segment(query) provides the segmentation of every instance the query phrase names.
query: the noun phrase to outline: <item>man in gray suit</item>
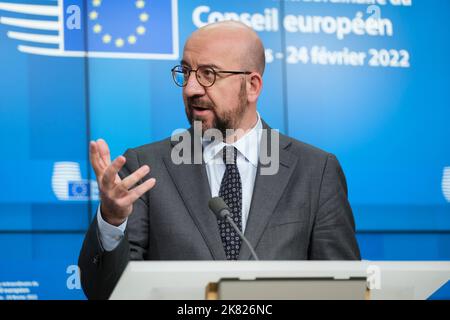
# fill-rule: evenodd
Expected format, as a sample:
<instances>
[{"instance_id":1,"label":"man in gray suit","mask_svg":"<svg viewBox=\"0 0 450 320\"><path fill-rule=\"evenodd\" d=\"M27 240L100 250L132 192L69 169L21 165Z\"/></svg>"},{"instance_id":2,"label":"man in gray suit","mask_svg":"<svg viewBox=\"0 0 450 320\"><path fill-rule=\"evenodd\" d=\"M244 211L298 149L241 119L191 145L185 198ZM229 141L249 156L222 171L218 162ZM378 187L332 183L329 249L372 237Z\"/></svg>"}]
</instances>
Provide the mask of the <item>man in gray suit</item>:
<instances>
[{"instance_id":1,"label":"man in gray suit","mask_svg":"<svg viewBox=\"0 0 450 320\"><path fill-rule=\"evenodd\" d=\"M79 258L82 286L89 299L104 299L108 298L129 260L251 260L250 250L240 239L228 223L218 220L208 207L209 198L220 195L229 207L235 222L249 240L261 260L349 260L360 259L352 211L347 198L347 188L344 174L335 156L281 134L277 135L260 117L256 109L257 100L261 92L265 62L263 45L256 33L245 25L235 22L221 22L204 27L194 32L185 44L182 63L171 70L175 83L182 87L186 114L192 126L186 133L192 138L187 149L181 150L175 138L169 139L128 150L111 163L107 143L100 139L90 144L90 158L97 177L101 200L97 215L87 232ZM265 147L278 158L276 174L263 174L264 166L261 156ZM212 128L225 135L222 140L208 138L207 134ZM180 162L174 158L178 155L191 159L200 153L200 162ZM200 136L195 133L195 123L200 124ZM197 141L201 148L194 147Z\"/></svg>"}]
</instances>

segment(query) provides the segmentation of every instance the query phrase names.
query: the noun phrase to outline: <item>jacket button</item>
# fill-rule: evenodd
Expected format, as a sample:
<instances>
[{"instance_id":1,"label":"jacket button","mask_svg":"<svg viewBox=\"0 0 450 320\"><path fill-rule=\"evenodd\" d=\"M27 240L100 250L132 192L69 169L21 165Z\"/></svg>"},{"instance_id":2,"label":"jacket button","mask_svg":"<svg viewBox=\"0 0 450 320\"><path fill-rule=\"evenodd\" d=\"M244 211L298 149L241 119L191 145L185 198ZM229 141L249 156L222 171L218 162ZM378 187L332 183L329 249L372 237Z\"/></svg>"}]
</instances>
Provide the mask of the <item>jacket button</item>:
<instances>
[{"instance_id":1,"label":"jacket button","mask_svg":"<svg viewBox=\"0 0 450 320\"><path fill-rule=\"evenodd\" d=\"M95 255L93 258L92 262L94 263L92 264L98 264L99 259L99 255Z\"/></svg>"}]
</instances>

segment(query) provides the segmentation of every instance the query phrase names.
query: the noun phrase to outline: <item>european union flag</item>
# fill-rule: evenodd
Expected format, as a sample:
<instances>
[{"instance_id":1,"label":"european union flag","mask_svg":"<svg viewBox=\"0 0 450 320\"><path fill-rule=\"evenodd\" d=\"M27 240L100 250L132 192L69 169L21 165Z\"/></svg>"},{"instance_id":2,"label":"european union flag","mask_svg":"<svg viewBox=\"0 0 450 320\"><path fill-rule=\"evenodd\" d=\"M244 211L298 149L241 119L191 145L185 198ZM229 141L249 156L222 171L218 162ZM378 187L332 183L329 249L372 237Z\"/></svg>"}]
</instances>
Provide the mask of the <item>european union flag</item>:
<instances>
[{"instance_id":1,"label":"european union flag","mask_svg":"<svg viewBox=\"0 0 450 320\"><path fill-rule=\"evenodd\" d=\"M118 57L160 59L168 58L174 59L178 58L178 39L177 4L176 0L134 0L130 1L118 0L64 0L63 6L64 18L64 52L87 52L88 56L99 57Z\"/></svg>"},{"instance_id":2,"label":"european union flag","mask_svg":"<svg viewBox=\"0 0 450 320\"><path fill-rule=\"evenodd\" d=\"M82 180L80 181L69 181L68 184L68 194L69 198L74 199L84 199L89 197L90 193L90 185L89 181Z\"/></svg>"}]
</instances>

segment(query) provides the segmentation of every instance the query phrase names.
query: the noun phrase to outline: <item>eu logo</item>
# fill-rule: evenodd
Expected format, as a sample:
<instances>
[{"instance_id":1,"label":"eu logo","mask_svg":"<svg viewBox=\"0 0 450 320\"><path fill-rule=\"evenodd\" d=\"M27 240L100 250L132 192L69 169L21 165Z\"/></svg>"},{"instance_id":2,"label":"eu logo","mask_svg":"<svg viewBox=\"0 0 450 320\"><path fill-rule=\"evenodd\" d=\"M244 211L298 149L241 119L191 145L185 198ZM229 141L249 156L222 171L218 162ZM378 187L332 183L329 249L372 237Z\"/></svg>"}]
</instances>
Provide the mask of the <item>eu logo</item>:
<instances>
[{"instance_id":1,"label":"eu logo","mask_svg":"<svg viewBox=\"0 0 450 320\"><path fill-rule=\"evenodd\" d=\"M179 54L178 41L178 27L177 0L133 0L129 1L119 0L58 0L55 5L39 5L19 3L0 2L0 10L5 11L7 15L0 13L0 23L12 27L7 33L7 37L22 41L18 46L19 51L27 53L56 56L81 57L148 59L177 59Z\"/></svg>"}]
</instances>

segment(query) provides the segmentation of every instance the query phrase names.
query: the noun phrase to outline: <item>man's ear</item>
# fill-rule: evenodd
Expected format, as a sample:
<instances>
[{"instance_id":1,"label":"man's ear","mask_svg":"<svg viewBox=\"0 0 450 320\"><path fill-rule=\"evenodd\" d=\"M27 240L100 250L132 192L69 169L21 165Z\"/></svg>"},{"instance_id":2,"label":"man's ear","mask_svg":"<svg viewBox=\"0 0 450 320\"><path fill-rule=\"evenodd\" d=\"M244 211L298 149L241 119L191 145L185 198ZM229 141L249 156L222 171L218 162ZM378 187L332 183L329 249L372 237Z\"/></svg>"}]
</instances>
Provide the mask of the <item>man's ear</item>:
<instances>
[{"instance_id":1,"label":"man's ear","mask_svg":"<svg viewBox=\"0 0 450 320\"><path fill-rule=\"evenodd\" d=\"M263 82L262 78L260 74L256 72L253 72L249 75L247 75L247 80L248 78L247 85L247 98L249 103L255 103L257 100L262 90Z\"/></svg>"}]
</instances>

